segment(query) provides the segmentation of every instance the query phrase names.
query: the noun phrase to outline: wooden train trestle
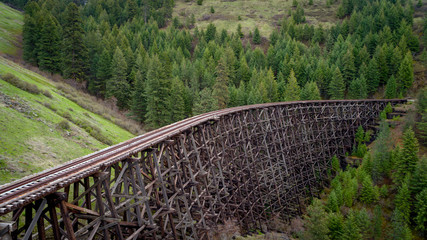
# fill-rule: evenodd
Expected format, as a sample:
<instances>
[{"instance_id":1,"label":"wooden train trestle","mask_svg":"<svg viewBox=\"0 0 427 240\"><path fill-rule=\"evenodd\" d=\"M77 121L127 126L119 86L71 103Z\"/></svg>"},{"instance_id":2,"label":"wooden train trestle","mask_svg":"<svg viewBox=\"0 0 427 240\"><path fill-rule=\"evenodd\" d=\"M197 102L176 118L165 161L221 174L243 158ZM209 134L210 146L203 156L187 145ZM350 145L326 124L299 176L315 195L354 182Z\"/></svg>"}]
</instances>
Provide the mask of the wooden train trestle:
<instances>
[{"instance_id":1,"label":"wooden train trestle","mask_svg":"<svg viewBox=\"0 0 427 240\"><path fill-rule=\"evenodd\" d=\"M148 141L135 144L130 140L122 145L130 149L123 153L113 147L102 151L96 156L103 161L86 163L90 168L72 172L73 167L68 168L71 173L58 180L51 180L18 197L7 198L14 190L0 192L0 214L3 220L0 224L0 239L162 239L197 239L208 238L208 229L229 219L237 219L244 229L257 229L275 213L285 220L301 213L301 203L310 195L316 195L323 185L330 165L329 161L333 155L342 156L351 150L356 129L361 125L365 128L374 125L377 118L388 102L396 104L405 100L362 100L358 101L314 101L257 105L217 111L177 123L161 129ZM9 184L0 187L5 189Z\"/></svg>"}]
</instances>

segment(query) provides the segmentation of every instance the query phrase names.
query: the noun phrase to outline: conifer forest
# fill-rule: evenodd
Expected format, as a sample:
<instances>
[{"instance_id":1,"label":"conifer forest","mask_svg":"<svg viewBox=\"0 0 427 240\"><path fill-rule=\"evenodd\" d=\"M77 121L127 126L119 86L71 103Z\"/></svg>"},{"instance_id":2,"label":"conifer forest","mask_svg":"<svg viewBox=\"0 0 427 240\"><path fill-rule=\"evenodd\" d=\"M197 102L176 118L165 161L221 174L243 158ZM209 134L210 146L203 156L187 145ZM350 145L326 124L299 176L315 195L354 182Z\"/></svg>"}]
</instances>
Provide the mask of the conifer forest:
<instances>
[{"instance_id":1,"label":"conifer forest","mask_svg":"<svg viewBox=\"0 0 427 240\"><path fill-rule=\"evenodd\" d=\"M140 128L149 131L203 113L238 106L276 102L314 100L367 99L409 99L401 115L394 115L391 104L381 113L377 129L357 129L353 150L347 154L346 159L332 158L328 184L319 196L310 198L305 204L305 211L298 217L285 224L286 239L352 240L367 239L427 239L427 0L287 0L288 6L267 30L261 25L244 25L248 13L236 14L237 27L228 28L209 20L223 17L219 4L236 1L208 0L1 0L23 13L22 45L22 61L48 74L60 76L95 98L106 102L137 123ZM325 16L334 20L325 25L314 21L307 9L314 6L325 10ZM240 239L269 239L269 233L254 230ZM193 13L176 12L177 3L196 9ZM196 14L203 8L206 14ZM114 143L106 140L107 145Z\"/></svg>"}]
</instances>

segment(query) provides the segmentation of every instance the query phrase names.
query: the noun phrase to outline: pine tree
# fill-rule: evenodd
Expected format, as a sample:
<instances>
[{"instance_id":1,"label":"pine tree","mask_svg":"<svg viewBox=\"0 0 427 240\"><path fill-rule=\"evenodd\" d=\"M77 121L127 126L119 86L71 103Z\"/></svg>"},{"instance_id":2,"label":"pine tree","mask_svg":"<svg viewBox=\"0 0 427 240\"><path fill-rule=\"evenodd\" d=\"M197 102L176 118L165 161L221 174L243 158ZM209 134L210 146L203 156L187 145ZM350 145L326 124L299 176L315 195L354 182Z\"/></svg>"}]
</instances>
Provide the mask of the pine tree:
<instances>
[{"instance_id":1,"label":"pine tree","mask_svg":"<svg viewBox=\"0 0 427 240\"><path fill-rule=\"evenodd\" d=\"M23 30L23 56L24 60L34 64L38 63L37 62L37 43L40 37L40 13L39 15L40 8L36 1L29 1L25 7L24 23Z\"/></svg>"},{"instance_id":2,"label":"pine tree","mask_svg":"<svg viewBox=\"0 0 427 240\"><path fill-rule=\"evenodd\" d=\"M344 55L342 59L342 63L343 67L342 72L342 76L346 86L349 86L350 83L353 79L355 75L356 71L354 63L354 57L352 51L349 49Z\"/></svg>"},{"instance_id":3,"label":"pine tree","mask_svg":"<svg viewBox=\"0 0 427 240\"><path fill-rule=\"evenodd\" d=\"M338 67L336 67L331 81L329 84L329 94L331 99L343 99L344 97L345 88L345 84L343 80L343 78L340 71Z\"/></svg>"},{"instance_id":4,"label":"pine tree","mask_svg":"<svg viewBox=\"0 0 427 240\"><path fill-rule=\"evenodd\" d=\"M331 160L332 170L336 173L338 173L341 168L340 166L340 162L338 158L334 155L332 159Z\"/></svg>"},{"instance_id":5,"label":"pine tree","mask_svg":"<svg viewBox=\"0 0 427 240\"><path fill-rule=\"evenodd\" d=\"M334 212L338 212L340 207L338 203L338 200L336 195L335 190L332 190L329 195L328 198L326 206L329 211Z\"/></svg>"},{"instance_id":6,"label":"pine tree","mask_svg":"<svg viewBox=\"0 0 427 240\"><path fill-rule=\"evenodd\" d=\"M216 100L218 105L218 109L222 109L227 107L228 99L229 95L228 88L228 80L229 82L228 69L226 63L226 58L222 57L219 62L216 68L216 81L213 87L213 95Z\"/></svg>"},{"instance_id":7,"label":"pine tree","mask_svg":"<svg viewBox=\"0 0 427 240\"><path fill-rule=\"evenodd\" d=\"M328 227L329 231L328 235L330 240L338 240L342 239L343 229L344 225L344 221L343 217L340 212L336 212L338 213L333 213L329 214L328 221Z\"/></svg>"},{"instance_id":8,"label":"pine tree","mask_svg":"<svg viewBox=\"0 0 427 240\"><path fill-rule=\"evenodd\" d=\"M168 119L170 124L171 123L176 122L181 120L184 119L184 93L185 89L184 85L180 79L176 78L175 77L172 81L170 92L170 96L168 98L169 105L168 107L169 111L168 112L170 115Z\"/></svg>"},{"instance_id":9,"label":"pine tree","mask_svg":"<svg viewBox=\"0 0 427 240\"><path fill-rule=\"evenodd\" d=\"M383 220L381 206L379 205L377 205L374 210L373 226L373 235L374 239L381 239L382 235L382 226Z\"/></svg>"},{"instance_id":10,"label":"pine tree","mask_svg":"<svg viewBox=\"0 0 427 240\"><path fill-rule=\"evenodd\" d=\"M193 108L193 113L196 115L216 110L218 105L215 98L214 98L212 94L212 90L208 88L204 88L199 94L201 96L196 97L196 99Z\"/></svg>"},{"instance_id":11,"label":"pine tree","mask_svg":"<svg viewBox=\"0 0 427 240\"><path fill-rule=\"evenodd\" d=\"M139 121L142 122L145 120L146 110L146 105L145 86L145 82L143 77L140 71L137 71L135 75L135 80L133 93L132 98L132 103L131 108L133 116Z\"/></svg>"},{"instance_id":12,"label":"pine tree","mask_svg":"<svg viewBox=\"0 0 427 240\"><path fill-rule=\"evenodd\" d=\"M348 95L349 93L349 98L354 99L363 99L367 98L367 89L366 80L364 76L360 76L362 77L355 79L351 81L349 88Z\"/></svg>"},{"instance_id":13,"label":"pine tree","mask_svg":"<svg viewBox=\"0 0 427 240\"><path fill-rule=\"evenodd\" d=\"M130 86L127 80L127 65L125 59L121 50L117 46L111 64L112 74L111 78L107 81L106 96L108 97L112 97L114 96L117 100L117 106L122 109L126 109L129 105L130 95Z\"/></svg>"},{"instance_id":14,"label":"pine tree","mask_svg":"<svg viewBox=\"0 0 427 240\"><path fill-rule=\"evenodd\" d=\"M291 70L287 85L286 83L286 86L283 98L286 101L298 101L300 98L300 88L297 82L294 71L292 70Z\"/></svg>"},{"instance_id":15,"label":"pine tree","mask_svg":"<svg viewBox=\"0 0 427 240\"><path fill-rule=\"evenodd\" d=\"M169 121L169 106L168 97L170 96L171 74L171 69L170 62L168 58L165 54L161 54L160 58L156 55L152 57L147 75L145 90L147 100L147 104L146 123L151 127L155 128L166 125Z\"/></svg>"},{"instance_id":16,"label":"pine tree","mask_svg":"<svg viewBox=\"0 0 427 240\"><path fill-rule=\"evenodd\" d=\"M408 176L407 176L400 187L399 188L394 200L396 210L398 210L401 214L402 220L407 224L409 224L409 218L411 206L410 196L411 197L409 189L409 181L410 177Z\"/></svg>"},{"instance_id":17,"label":"pine tree","mask_svg":"<svg viewBox=\"0 0 427 240\"><path fill-rule=\"evenodd\" d=\"M416 138L414 133L411 128L409 128L404 132L403 137L403 148L400 157L397 161L396 166L396 179L399 183L406 175L407 174L411 174L414 172L416 165L418 161L417 152L418 154L418 142Z\"/></svg>"},{"instance_id":18,"label":"pine tree","mask_svg":"<svg viewBox=\"0 0 427 240\"><path fill-rule=\"evenodd\" d=\"M364 203L369 204L377 200L377 197L375 193L373 184L370 176L367 175L367 176L363 178L362 183L362 187L360 195L360 201Z\"/></svg>"},{"instance_id":19,"label":"pine tree","mask_svg":"<svg viewBox=\"0 0 427 240\"><path fill-rule=\"evenodd\" d=\"M351 210L347 217L346 221L344 223L342 238L344 240L360 240L362 239L362 235L360 234L360 230L358 229L356 217L354 212Z\"/></svg>"},{"instance_id":20,"label":"pine tree","mask_svg":"<svg viewBox=\"0 0 427 240\"><path fill-rule=\"evenodd\" d=\"M410 188L412 195L416 195L422 191L427 188L427 157L422 157L418 162L416 166L415 170L410 181Z\"/></svg>"},{"instance_id":21,"label":"pine tree","mask_svg":"<svg viewBox=\"0 0 427 240\"><path fill-rule=\"evenodd\" d=\"M387 83L385 93L385 98L388 99L392 99L397 98L397 85L396 80L394 76L391 76Z\"/></svg>"},{"instance_id":22,"label":"pine tree","mask_svg":"<svg viewBox=\"0 0 427 240\"><path fill-rule=\"evenodd\" d=\"M398 84L399 92L405 94L407 90L411 87L414 77L413 73L412 56L409 51L402 61L397 74L397 80Z\"/></svg>"},{"instance_id":23,"label":"pine tree","mask_svg":"<svg viewBox=\"0 0 427 240\"><path fill-rule=\"evenodd\" d=\"M304 87L301 91L301 100L319 100L321 99L320 94L320 92L317 86L316 82L312 81L311 82L307 82Z\"/></svg>"},{"instance_id":24,"label":"pine tree","mask_svg":"<svg viewBox=\"0 0 427 240\"><path fill-rule=\"evenodd\" d=\"M369 233L371 225L370 217L366 209L364 208L362 208L362 209L356 212L356 223L359 230L362 236L362 239L369 239Z\"/></svg>"},{"instance_id":25,"label":"pine tree","mask_svg":"<svg viewBox=\"0 0 427 240\"><path fill-rule=\"evenodd\" d=\"M389 239L396 240L410 240L412 239L411 232L408 225L404 219L401 212L397 209L395 209L393 213L392 220L392 232L390 237L392 237Z\"/></svg>"},{"instance_id":26,"label":"pine tree","mask_svg":"<svg viewBox=\"0 0 427 240\"><path fill-rule=\"evenodd\" d=\"M254 31L253 40L254 44L258 44L257 45L261 43L261 37L258 27L256 27Z\"/></svg>"},{"instance_id":27,"label":"pine tree","mask_svg":"<svg viewBox=\"0 0 427 240\"><path fill-rule=\"evenodd\" d=\"M376 59L377 58L372 58L370 62L369 62L367 79L368 91L369 94L375 93L377 90L379 86L379 80L380 82L379 75L379 70L378 63Z\"/></svg>"},{"instance_id":28,"label":"pine tree","mask_svg":"<svg viewBox=\"0 0 427 240\"><path fill-rule=\"evenodd\" d=\"M304 216L305 222L304 227L305 225L306 230L304 233L304 239L310 239L325 240L329 239L328 235L329 229L328 230L327 214L323 208L322 202L318 199L314 199L312 204L307 208L307 214L308 215Z\"/></svg>"},{"instance_id":29,"label":"pine tree","mask_svg":"<svg viewBox=\"0 0 427 240\"><path fill-rule=\"evenodd\" d=\"M82 25L82 21L77 5L72 2L66 7L65 13L65 23L63 29L63 55L62 59L63 65L63 71L64 77L69 78L75 79L79 81L84 81L87 69L86 67L87 51L86 47L83 42L84 32Z\"/></svg>"},{"instance_id":30,"label":"pine tree","mask_svg":"<svg viewBox=\"0 0 427 240\"><path fill-rule=\"evenodd\" d=\"M61 32L59 24L56 20L51 14L46 11L42 11L44 18L43 24L41 28L40 37L39 41L37 43L37 48L38 54L37 56L39 68L43 70L46 70L52 73L56 73L60 72L61 66L60 50L61 42Z\"/></svg>"},{"instance_id":31,"label":"pine tree","mask_svg":"<svg viewBox=\"0 0 427 240\"><path fill-rule=\"evenodd\" d=\"M206 42L208 42L212 40L215 40L216 34L216 29L215 24L214 26L211 22L207 27L205 37Z\"/></svg>"},{"instance_id":32,"label":"pine tree","mask_svg":"<svg viewBox=\"0 0 427 240\"><path fill-rule=\"evenodd\" d=\"M416 195L415 210L416 216L414 220L414 221L416 225L416 229L423 233L425 237L427 233L427 188L424 188L424 190L418 194Z\"/></svg>"}]
</instances>

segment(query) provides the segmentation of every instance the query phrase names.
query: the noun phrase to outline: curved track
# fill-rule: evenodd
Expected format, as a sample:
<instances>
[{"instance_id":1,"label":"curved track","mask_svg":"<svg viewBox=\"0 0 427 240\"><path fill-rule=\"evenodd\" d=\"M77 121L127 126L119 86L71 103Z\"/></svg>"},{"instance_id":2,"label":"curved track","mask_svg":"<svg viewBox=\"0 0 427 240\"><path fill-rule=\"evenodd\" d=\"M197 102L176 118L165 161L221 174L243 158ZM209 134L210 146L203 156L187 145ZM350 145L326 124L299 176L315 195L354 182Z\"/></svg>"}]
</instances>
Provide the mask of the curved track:
<instances>
[{"instance_id":1,"label":"curved track","mask_svg":"<svg viewBox=\"0 0 427 240\"><path fill-rule=\"evenodd\" d=\"M94 173L102 167L111 165L159 142L171 136L190 129L191 127L207 121L214 120L224 115L240 111L259 108L263 108L281 105L286 105L298 103L321 102L329 102L327 103L353 101L355 100L341 100L337 101L313 101L297 102L275 103L262 104L225 109L207 113L186 119L158 129L116 145L107 148L83 157L68 162L60 166L52 168L37 174L32 175L5 185L0 186L0 216L23 206L28 203L41 198L63 187L79 180ZM404 100L383 100L386 102L401 102ZM361 100L366 102L373 101L377 102L382 100Z\"/></svg>"}]
</instances>

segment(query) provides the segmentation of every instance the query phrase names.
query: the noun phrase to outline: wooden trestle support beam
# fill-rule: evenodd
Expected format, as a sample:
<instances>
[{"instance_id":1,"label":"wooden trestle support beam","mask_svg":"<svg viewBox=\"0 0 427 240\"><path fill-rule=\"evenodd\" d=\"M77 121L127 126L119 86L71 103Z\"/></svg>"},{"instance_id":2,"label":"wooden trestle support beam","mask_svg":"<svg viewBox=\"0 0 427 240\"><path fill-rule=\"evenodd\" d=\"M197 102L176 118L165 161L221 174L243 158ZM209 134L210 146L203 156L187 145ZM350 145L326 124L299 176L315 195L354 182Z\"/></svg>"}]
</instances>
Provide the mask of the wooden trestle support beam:
<instances>
[{"instance_id":1,"label":"wooden trestle support beam","mask_svg":"<svg viewBox=\"0 0 427 240\"><path fill-rule=\"evenodd\" d=\"M291 104L249 108L222 115L185 130L111 165L107 165L93 175L80 179L58 191L18 209L7 215L10 224L0 222L0 235L4 234L2 239L47 239L93 239L208 239L210 228L229 219L237 219L244 229L258 229L275 213L285 220L301 213L301 203L309 196L317 196L319 190L324 186L332 155L343 156L350 151L357 128L372 126L387 103L383 101L323 101L319 102L299 102ZM9 229L10 235L3 229Z\"/></svg>"}]
</instances>

